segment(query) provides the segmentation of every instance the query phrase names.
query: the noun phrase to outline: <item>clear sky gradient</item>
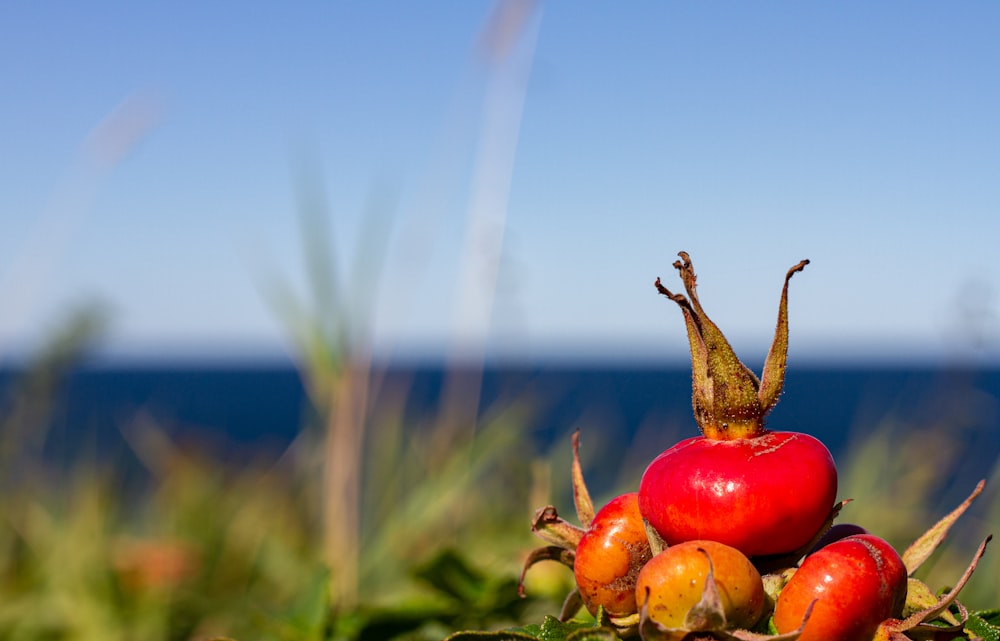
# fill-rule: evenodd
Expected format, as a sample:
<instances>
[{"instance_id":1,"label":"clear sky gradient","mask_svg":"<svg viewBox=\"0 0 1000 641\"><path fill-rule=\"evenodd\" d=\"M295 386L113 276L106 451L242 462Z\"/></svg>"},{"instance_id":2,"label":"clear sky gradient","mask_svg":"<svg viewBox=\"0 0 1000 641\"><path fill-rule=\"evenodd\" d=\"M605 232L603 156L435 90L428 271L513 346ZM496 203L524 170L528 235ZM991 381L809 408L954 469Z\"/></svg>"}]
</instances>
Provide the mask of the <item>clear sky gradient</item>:
<instances>
[{"instance_id":1,"label":"clear sky gradient","mask_svg":"<svg viewBox=\"0 0 1000 641\"><path fill-rule=\"evenodd\" d=\"M112 311L109 347L133 352L210 354L283 349L290 303L274 294L289 288L308 301L300 222L326 205L330 228L309 223L306 242L329 240L342 306L320 303L331 323L346 315L367 327L379 350L479 349L535 357L672 357L687 350L681 315L652 288L655 277L680 287L671 264L681 249L693 256L703 303L742 355L758 359L768 348L784 271L803 257L813 262L791 285L792 358L969 356L996 360L1000 277L1000 4L989 2L843 2L839 3L587 2L353 2L281 3L2 3L0 19L0 357L32 348L76 304L97 299Z\"/></svg>"}]
</instances>

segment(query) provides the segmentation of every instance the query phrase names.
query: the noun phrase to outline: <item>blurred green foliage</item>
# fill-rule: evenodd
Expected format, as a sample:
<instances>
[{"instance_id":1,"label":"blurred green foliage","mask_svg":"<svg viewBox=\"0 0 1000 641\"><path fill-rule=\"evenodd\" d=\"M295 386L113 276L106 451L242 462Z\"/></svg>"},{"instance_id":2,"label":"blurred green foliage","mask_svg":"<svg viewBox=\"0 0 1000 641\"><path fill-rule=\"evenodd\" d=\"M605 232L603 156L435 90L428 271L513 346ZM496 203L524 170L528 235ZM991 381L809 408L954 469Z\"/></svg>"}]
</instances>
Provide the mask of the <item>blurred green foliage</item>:
<instances>
[{"instance_id":1,"label":"blurred green foliage","mask_svg":"<svg viewBox=\"0 0 1000 641\"><path fill-rule=\"evenodd\" d=\"M373 387L363 413L358 482L354 599L343 599L325 541L329 512L327 476L330 407L315 399L312 417L289 450L240 464L224 463L196 444L174 442L163 428L141 414L121 427L130 457L142 463L142 478L124 473L124 460L110 460L84 450L68 463L55 464L43 455L47 416L59 406L60 381L101 331L100 315L87 310L73 317L0 398L0 639L112 639L175 640L217 637L274 640L379 639L440 639L457 630L495 630L535 624L558 612L573 576L558 564L537 566L529 576L528 599L518 598L516 581L525 552L536 545L527 528L533 509L567 495L569 441L546 457L530 449L523 427L528 405L501 406L457 428L448 408L428 424L408 425L403 418L406 390ZM840 520L857 522L902 548L959 502L972 487L955 487L974 439L961 438L970 406L989 407L994 400L962 396L974 387L953 385L938 410L918 425L885 415L878 424L856 426L852 451L840 461L842 497L853 498ZM985 491L920 574L932 586L947 586L960 575L980 539L1000 521L1000 472L994 471ZM996 606L1000 556L990 549L961 599L976 611ZM587 459L586 466L622 466L623 491L632 489L636 464L648 449L619 461ZM312 382L335 386L350 369L316 359L325 374L303 369ZM365 370L374 382L379 373Z\"/></svg>"},{"instance_id":2,"label":"blurred green foliage","mask_svg":"<svg viewBox=\"0 0 1000 641\"><path fill-rule=\"evenodd\" d=\"M454 629L511 625L559 606L546 597L564 591L568 576L522 600L515 590L521 555L532 543L528 529L532 491L537 494L538 458L526 451L517 408L506 409L443 444L433 424L409 430L401 421L402 400L387 392L366 420L359 534L357 600L348 608L333 595L330 565L324 560L323 421L310 421L287 452L236 466L221 461L197 444L173 442L167 431L140 414L121 428L131 456L142 464L142 479L125 473L126 462L82 452L67 464L44 457L44 425L58 404L59 382L88 347L91 318L77 315L52 344L59 357L48 352L29 364L7 390L0 416L0 449L3 459L0 511L0 639L184 639L222 636L243 639L439 639Z\"/></svg>"}]
</instances>

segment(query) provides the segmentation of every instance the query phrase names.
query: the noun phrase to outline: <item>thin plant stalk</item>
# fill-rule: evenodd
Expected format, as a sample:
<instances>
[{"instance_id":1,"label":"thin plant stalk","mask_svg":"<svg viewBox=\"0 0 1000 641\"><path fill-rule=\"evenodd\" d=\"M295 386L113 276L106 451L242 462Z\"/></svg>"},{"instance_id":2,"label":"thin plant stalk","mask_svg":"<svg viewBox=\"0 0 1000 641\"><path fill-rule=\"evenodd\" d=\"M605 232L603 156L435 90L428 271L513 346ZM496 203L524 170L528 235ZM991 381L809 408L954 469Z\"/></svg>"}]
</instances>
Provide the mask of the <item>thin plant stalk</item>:
<instances>
[{"instance_id":1,"label":"thin plant stalk","mask_svg":"<svg viewBox=\"0 0 1000 641\"><path fill-rule=\"evenodd\" d=\"M362 467L369 386L370 358L356 356L348 362L344 372L331 381L330 399L331 405L326 412L325 447L323 482L324 487L323 534L324 555L331 572L333 596L340 608L351 609L357 605L359 577L361 494L360 480L363 473Z\"/></svg>"},{"instance_id":2,"label":"thin plant stalk","mask_svg":"<svg viewBox=\"0 0 1000 641\"><path fill-rule=\"evenodd\" d=\"M479 148L475 163L468 216L468 226L460 264L457 303L458 336L445 385L441 419L443 426L437 435L450 443L468 426L476 427L480 402L486 338L491 324L503 249L509 196L528 81L534 56L538 25L535 16L539 9L535 0L505 0L497 3L480 36L480 53L489 73ZM522 49L514 45L523 40Z\"/></svg>"}]
</instances>

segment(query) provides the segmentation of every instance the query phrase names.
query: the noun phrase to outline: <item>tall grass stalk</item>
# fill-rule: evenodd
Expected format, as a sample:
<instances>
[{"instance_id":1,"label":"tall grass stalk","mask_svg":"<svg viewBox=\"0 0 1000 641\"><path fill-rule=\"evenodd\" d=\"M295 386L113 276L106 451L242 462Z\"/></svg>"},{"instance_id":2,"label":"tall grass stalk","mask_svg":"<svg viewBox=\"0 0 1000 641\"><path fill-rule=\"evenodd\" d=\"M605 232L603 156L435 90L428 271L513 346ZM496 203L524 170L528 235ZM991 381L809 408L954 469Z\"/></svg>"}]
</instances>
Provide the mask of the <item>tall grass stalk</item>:
<instances>
[{"instance_id":1,"label":"tall grass stalk","mask_svg":"<svg viewBox=\"0 0 1000 641\"><path fill-rule=\"evenodd\" d=\"M362 481L367 478L363 465L371 424L369 405L373 372L369 340L374 319L373 302L388 234L385 228L381 237L372 221L384 221L385 209L377 205L364 214L362 239L355 252L359 260L355 272L340 280L336 253L330 243L330 217L321 181L312 176L300 188L303 238L311 302L308 306L294 300L287 286L275 297L297 346L303 377L323 429L323 546L331 574L331 590L339 608L350 610L358 603L359 560L365 553L362 544ZM473 183L463 261L457 271L461 279L457 300L460 324L471 320L471 331L480 341L488 332L499 267L511 175L533 46L527 47L524 59L510 54L521 50L513 46L530 24L535 9L533 0L499 1L480 42L490 72L483 127ZM430 465L425 472L446 467L471 441L462 433L477 426L482 362L469 369L454 370L446 385L445 403L435 428L425 435L433 446L425 450ZM466 494L460 492L457 498L445 502L453 512L470 511ZM468 487L473 459L466 459L466 478L452 480L459 487ZM463 357L482 358L483 343L463 352ZM397 452L393 462L398 466L409 453ZM466 517L452 512L451 519L460 525Z\"/></svg>"},{"instance_id":2,"label":"tall grass stalk","mask_svg":"<svg viewBox=\"0 0 1000 641\"><path fill-rule=\"evenodd\" d=\"M321 490L322 548L330 573L330 592L339 608L349 610L356 606L358 595L358 561L360 554L361 483L370 375L370 357L367 350L367 333L370 310L355 302L370 300L357 292L377 286L367 278L353 278L354 291L349 291L339 281L335 252L332 248L329 215L320 180L308 175L300 190L301 228L309 298L304 302L287 282L273 283L265 293L284 322L295 347L301 378L312 405L321 436ZM382 255L380 246L359 247L359 253ZM378 220L385 212L373 211L365 220Z\"/></svg>"},{"instance_id":3,"label":"tall grass stalk","mask_svg":"<svg viewBox=\"0 0 1000 641\"><path fill-rule=\"evenodd\" d=\"M347 365L344 372L333 382L324 412L327 416L324 476L324 556L334 578L334 595L340 607L349 610L357 606L361 546L361 485L370 370L368 358L355 356Z\"/></svg>"}]
</instances>

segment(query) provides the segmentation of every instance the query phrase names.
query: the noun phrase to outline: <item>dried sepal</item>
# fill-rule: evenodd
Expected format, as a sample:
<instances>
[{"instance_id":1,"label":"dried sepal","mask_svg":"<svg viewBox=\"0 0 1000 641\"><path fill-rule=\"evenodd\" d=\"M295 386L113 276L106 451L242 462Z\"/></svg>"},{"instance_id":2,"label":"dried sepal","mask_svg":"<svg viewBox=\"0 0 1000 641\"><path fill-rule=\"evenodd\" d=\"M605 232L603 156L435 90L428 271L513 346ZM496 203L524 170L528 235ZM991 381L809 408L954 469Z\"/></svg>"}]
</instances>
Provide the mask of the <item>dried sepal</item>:
<instances>
[{"instance_id":1,"label":"dried sepal","mask_svg":"<svg viewBox=\"0 0 1000 641\"><path fill-rule=\"evenodd\" d=\"M727 641L796 641L802 634L806 623L811 615L815 602L813 602L807 607L802 623L798 629L784 634L769 635L745 630L738 630L726 631L720 636Z\"/></svg>"},{"instance_id":2,"label":"dried sepal","mask_svg":"<svg viewBox=\"0 0 1000 641\"><path fill-rule=\"evenodd\" d=\"M905 622L892 619L883 622L877 630L872 641L948 641L954 639L965 639L964 622L969 617L966 610L962 622L955 624L918 624L901 631L894 626Z\"/></svg>"},{"instance_id":3,"label":"dried sepal","mask_svg":"<svg viewBox=\"0 0 1000 641\"><path fill-rule=\"evenodd\" d=\"M902 614L904 618L934 606L938 603L939 598L927 584L915 578L909 577L907 583L907 591L906 600Z\"/></svg>"},{"instance_id":4,"label":"dried sepal","mask_svg":"<svg viewBox=\"0 0 1000 641\"><path fill-rule=\"evenodd\" d=\"M532 520L531 531L540 538L553 545L568 549L575 550L585 532L585 530L561 518L554 506L546 506L537 510Z\"/></svg>"},{"instance_id":5,"label":"dried sepal","mask_svg":"<svg viewBox=\"0 0 1000 641\"><path fill-rule=\"evenodd\" d=\"M627 616L611 617L607 617L607 623L616 630L620 637L625 638L630 638L639 634L640 616L638 612Z\"/></svg>"},{"instance_id":6,"label":"dried sepal","mask_svg":"<svg viewBox=\"0 0 1000 641\"><path fill-rule=\"evenodd\" d=\"M526 597L524 584L527 572L534 565L543 561L557 561L572 570L574 566L576 548L584 533L584 530L562 519L554 506L547 506L537 510L532 521L531 529L534 534L550 544L530 551L524 563L518 584L518 593L522 598Z\"/></svg>"},{"instance_id":7,"label":"dried sepal","mask_svg":"<svg viewBox=\"0 0 1000 641\"><path fill-rule=\"evenodd\" d=\"M525 596L524 583L527 571L536 564L543 561L556 561L572 569L575 561L575 551L561 546L552 545L534 549L527 556L520 575L518 585L518 590L519 594L522 598Z\"/></svg>"},{"instance_id":8,"label":"dried sepal","mask_svg":"<svg viewBox=\"0 0 1000 641\"><path fill-rule=\"evenodd\" d=\"M650 601L647 587L647 597L640 608L638 632L644 641L698 641L704 640L725 641L794 641L799 638L812 613L815 601L809 605L804 614L803 620L799 628L789 633L773 635L759 633L743 629L729 629L718 585L714 576L714 565L708 553L702 550L708 560L709 568L700 600L688 612L683 626L679 628L670 628L662 625L651 618L648 611Z\"/></svg>"},{"instance_id":9,"label":"dried sepal","mask_svg":"<svg viewBox=\"0 0 1000 641\"><path fill-rule=\"evenodd\" d=\"M673 264L680 274L687 296L672 293L658 277L654 284L658 292L676 303L683 312L692 358L693 405L695 417L703 434L708 438L723 440L756 436L764 432L764 417L776 404L783 388L787 359L788 337L787 295L789 279L808 264L807 260L799 262L786 273L775 335L765 363L763 381L741 362L721 331L711 320L702 308L697 292L697 280L690 257L686 252L680 252L678 261Z\"/></svg>"},{"instance_id":10,"label":"dried sepal","mask_svg":"<svg viewBox=\"0 0 1000 641\"><path fill-rule=\"evenodd\" d=\"M583 528L589 528L595 516L594 506L583 476L579 453L579 429L572 434L573 458L571 472L574 503L578 518Z\"/></svg>"},{"instance_id":11,"label":"dried sepal","mask_svg":"<svg viewBox=\"0 0 1000 641\"><path fill-rule=\"evenodd\" d=\"M810 260L802 260L787 271L781 295L775 333L772 343L766 358L760 381L758 397L762 411L766 413L772 409L778 401L783 389L787 361L788 341L788 284L794 274L801 271L809 264Z\"/></svg>"},{"instance_id":12,"label":"dried sepal","mask_svg":"<svg viewBox=\"0 0 1000 641\"><path fill-rule=\"evenodd\" d=\"M943 518L909 546L902 555L903 562L910 577L924 563L944 540L953 524L962 516L977 496L983 491L986 481L981 479L971 494L954 510Z\"/></svg>"},{"instance_id":13,"label":"dried sepal","mask_svg":"<svg viewBox=\"0 0 1000 641\"><path fill-rule=\"evenodd\" d=\"M673 294L657 279L656 286L659 292L677 303L683 310L692 353L693 387L693 403L696 417L703 432L709 438L729 439L730 427L741 436L747 436L762 430L761 416L757 394L759 382L755 374L741 362L721 331L707 315L701 305L696 290L696 277L689 255L685 252L679 252L680 259L673 264L680 274L687 296Z\"/></svg>"},{"instance_id":14,"label":"dried sepal","mask_svg":"<svg viewBox=\"0 0 1000 641\"><path fill-rule=\"evenodd\" d=\"M765 601L764 616L769 616L773 611L779 595L781 591L791 578L797 568L793 567L789 567L778 571L761 575L765 596Z\"/></svg>"},{"instance_id":15,"label":"dried sepal","mask_svg":"<svg viewBox=\"0 0 1000 641\"><path fill-rule=\"evenodd\" d=\"M814 602L807 609L802 625L796 630L782 634L765 634L742 629L722 630L700 633L693 633L684 629L673 629L667 628L653 621L644 613L640 611L640 619L639 634L644 641L796 641L801 635L814 606ZM647 607L645 603L643 609Z\"/></svg>"},{"instance_id":16,"label":"dried sepal","mask_svg":"<svg viewBox=\"0 0 1000 641\"><path fill-rule=\"evenodd\" d=\"M674 294L662 284L662 280L658 277L654 283L658 292L678 304L682 311L689 342L692 364L692 401L694 417L699 427L704 432L704 426L713 423L714 391L714 385L708 365L708 349L702 336L700 327L701 319L696 314L687 298L681 294Z\"/></svg>"},{"instance_id":17,"label":"dried sepal","mask_svg":"<svg viewBox=\"0 0 1000 641\"><path fill-rule=\"evenodd\" d=\"M727 621L720 593L714 575L714 565L710 556L705 550L698 548L708 561L708 571L700 600L687 612L684 627L690 631L709 631L722 630L727 627Z\"/></svg>"},{"instance_id":18,"label":"dried sepal","mask_svg":"<svg viewBox=\"0 0 1000 641\"><path fill-rule=\"evenodd\" d=\"M914 639L918 640L943 638L951 632L960 635L968 617L968 612L957 600L957 596L967 583L977 566L992 536L987 536L979 546L969 565L955 586L933 604L908 616L904 619L889 619L879 625L873 641L898 641ZM955 623L944 625L937 623L931 626L930 622L941 619L953 604L957 606L960 615Z\"/></svg>"},{"instance_id":19,"label":"dried sepal","mask_svg":"<svg viewBox=\"0 0 1000 641\"><path fill-rule=\"evenodd\" d=\"M649 606L648 587L647 590L647 597L639 608L640 623L639 624L639 633L643 641L682 641L686 636L690 634L689 630L682 628L669 628L653 620L649 615Z\"/></svg>"},{"instance_id":20,"label":"dried sepal","mask_svg":"<svg viewBox=\"0 0 1000 641\"><path fill-rule=\"evenodd\" d=\"M560 517L556 508L550 505L537 509L531 521L531 532L551 545L531 550L526 560L519 581L518 587L520 596L524 597L524 581L528 569L538 562L549 560L560 562L572 570L574 566L576 549L594 518L594 510L592 501L584 480L579 457L579 429L572 436L573 455L572 476L575 508L582 527L573 524ZM574 590L567 599L563 609L575 605L574 613L579 610L583 603L578 590Z\"/></svg>"},{"instance_id":21,"label":"dried sepal","mask_svg":"<svg viewBox=\"0 0 1000 641\"><path fill-rule=\"evenodd\" d=\"M972 575L984 553L987 545L992 540L992 535L985 538L979 546L966 570L952 589L941 598L936 605L914 614L907 618L905 622L923 623L934 619L949 607L953 603Z\"/></svg>"},{"instance_id":22,"label":"dried sepal","mask_svg":"<svg viewBox=\"0 0 1000 641\"><path fill-rule=\"evenodd\" d=\"M565 622L573 618L584 606L583 600L581 595L579 589L573 589L567 596L563 603L560 614L559 620Z\"/></svg>"},{"instance_id":23,"label":"dried sepal","mask_svg":"<svg viewBox=\"0 0 1000 641\"><path fill-rule=\"evenodd\" d=\"M644 528L646 531L648 541L650 545L651 556L655 556L668 547L667 543L657 530L651 526L647 519L643 519Z\"/></svg>"},{"instance_id":24,"label":"dried sepal","mask_svg":"<svg viewBox=\"0 0 1000 641\"><path fill-rule=\"evenodd\" d=\"M917 579L910 577L908 580L906 601L904 606L902 615L904 619L918 612L929 609L934 606L939 602L940 598L927 584ZM943 621L954 625L959 623L958 619L948 610L944 610L940 616Z\"/></svg>"}]
</instances>

